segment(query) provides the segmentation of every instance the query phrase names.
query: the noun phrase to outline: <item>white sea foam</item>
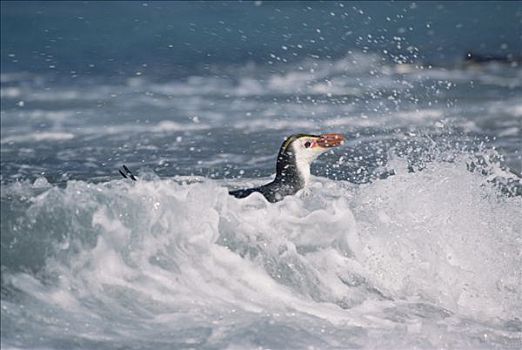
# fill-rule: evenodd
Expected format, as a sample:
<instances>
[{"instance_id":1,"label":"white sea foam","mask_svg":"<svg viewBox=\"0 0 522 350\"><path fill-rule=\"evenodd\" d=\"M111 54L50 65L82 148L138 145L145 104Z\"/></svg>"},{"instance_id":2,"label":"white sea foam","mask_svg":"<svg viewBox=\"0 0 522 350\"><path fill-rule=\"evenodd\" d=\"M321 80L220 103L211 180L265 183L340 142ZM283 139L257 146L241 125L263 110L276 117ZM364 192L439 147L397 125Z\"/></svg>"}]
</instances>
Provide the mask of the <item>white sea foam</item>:
<instances>
[{"instance_id":1,"label":"white sea foam","mask_svg":"<svg viewBox=\"0 0 522 350\"><path fill-rule=\"evenodd\" d=\"M73 139L75 136L74 134L69 132L53 131L46 132L35 132L27 134L13 135L4 137L1 139L1 143L9 143L30 142L53 141L64 141Z\"/></svg>"},{"instance_id":2,"label":"white sea foam","mask_svg":"<svg viewBox=\"0 0 522 350\"><path fill-rule=\"evenodd\" d=\"M192 124L184 123L185 124L175 122L173 121L165 120L158 123L149 129L153 132L170 132L177 131L200 130L204 130L209 128L208 124L196 123L190 123Z\"/></svg>"},{"instance_id":3,"label":"white sea foam","mask_svg":"<svg viewBox=\"0 0 522 350\"><path fill-rule=\"evenodd\" d=\"M360 347L438 347L448 345L467 348L512 346L521 340L516 319L522 313L521 290L522 239L520 210L522 203L520 197L504 197L480 175L468 172L462 162L430 164L423 172L409 173L401 160L389 164L398 175L362 186L316 178L309 190L272 205L257 193L241 201L228 195L222 183L206 180L188 185L182 181L160 180L131 183L122 180L94 185L83 182L69 182L65 189L52 188L32 197L30 206L18 215L27 235L37 237L41 250L54 251L47 259L41 274L50 276L47 282L28 273L3 272L4 283L24 292L32 302L25 306L31 314L53 312L53 324L67 325L85 345L104 338L104 344L156 346L157 334L170 334L179 341L179 346L240 347L255 344L281 348L290 339L310 345L327 348L349 344ZM2 318L16 325L27 317L19 314L18 305L2 298ZM43 318L42 331L55 338L63 328L52 329ZM10 196L29 191L19 184L8 190ZM265 335L259 344L248 336L253 329ZM85 328L74 323L80 319L91 326ZM487 339L476 340L477 334L488 334ZM115 335L107 329L121 329Z\"/></svg>"}]
</instances>

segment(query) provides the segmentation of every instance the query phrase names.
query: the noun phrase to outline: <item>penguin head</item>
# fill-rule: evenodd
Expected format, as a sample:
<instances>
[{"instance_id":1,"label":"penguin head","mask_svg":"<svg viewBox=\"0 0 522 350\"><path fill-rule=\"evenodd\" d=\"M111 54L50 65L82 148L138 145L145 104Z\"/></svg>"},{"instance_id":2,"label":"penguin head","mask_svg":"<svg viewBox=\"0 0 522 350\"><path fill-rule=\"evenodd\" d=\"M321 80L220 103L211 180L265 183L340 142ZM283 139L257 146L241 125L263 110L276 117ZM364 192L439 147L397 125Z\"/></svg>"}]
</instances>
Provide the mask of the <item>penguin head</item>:
<instances>
[{"instance_id":1,"label":"penguin head","mask_svg":"<svg viewBox=\"0 0 522 350\"><path fill-rule=\"evenodd\" d=\"M297 134L289 136L283 143L279 152L277 163L277 175L281 176L287 173L291 175L296 175L306 184L310 175L310 165L319 155L334 147L341 146L344 142L344 137L342 134L333 133L329 134L316 135L306 134Z\"/></svg>"}]
</instances>

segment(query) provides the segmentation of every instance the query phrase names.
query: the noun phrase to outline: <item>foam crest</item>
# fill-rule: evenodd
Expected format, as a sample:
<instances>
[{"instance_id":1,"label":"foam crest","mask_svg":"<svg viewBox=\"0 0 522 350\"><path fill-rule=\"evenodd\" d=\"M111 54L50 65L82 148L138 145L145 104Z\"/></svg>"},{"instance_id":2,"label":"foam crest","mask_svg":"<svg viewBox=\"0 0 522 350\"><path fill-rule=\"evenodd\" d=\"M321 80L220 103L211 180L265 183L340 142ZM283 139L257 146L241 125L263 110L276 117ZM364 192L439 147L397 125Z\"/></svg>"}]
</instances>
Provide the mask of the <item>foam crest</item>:
<instances>
[{"instance_id":1,"label":"foam crest","mask_svg":"<svg viewBox=\"0 0 522 350\"><path fill-rule=\"evenodd\" d=\"M495 190L485 185L478 175L466 172L463 167L455 164L442 164L431 165L416 177L405 172L368 186L373 188L356 199L360 238L364 243L364 249L356 252L362 263L369 268L371 275L377 279L394 295L419 295L452 310L469 314L493 317L500 314L513 317L522 310L516 295L511 292L516 283L520 283L520 273L512 267L520 264L520 218L518 214L521 204L520 198L508 200L499 197ZM417 177L422 179L422 185L415 181ZM498 287L505 284L507 288Z\"/></svg>"},{"instance_id":2,"label":"foam crest","mask_svg":"<svg viewBox=\"0 0 522 350\"><path fill-rule=\"evenodd\" d=\"M207 180L185 185L183 181L157 180L132 183L121 180L97 184L70 181L65 188L19 184L10 186L7 196L23 195L31 200L18 208L16 225L34 240L38 250L52 252L42 258L45 262L37 275L19 272L8 264L1 283L6 290L13 288L54 310L69 321L79 315L92 323L101 317L114 324L124 324L128 318L141 320L139 324L171 329L187 317L200 325L219 327L212 321L220 318L229 325L239 322L251 323L263 314L297 313L303 323L309 319L320 320L340 329L363 326L384 331L402 324L401 308L418 307L419 319L409 325L419 330L431 321L471 317L482 322L513 322L522 311L519 295L522 277L518 268L521 264L521 197L505 197L480 174L468 172L463 162L446 163L434 162L418 173L408 173L406 163L399 159L388 164L397 175L358 187L346 182L315 178L311 189L272 205L257 193L241 201L228 195L223 183ZM15 254L27 254L27 246L13 244ZM3 300L8 316L14 306ZM369 334L359 331L357 338L364 338Z\"/></svg>"}]
</instances>

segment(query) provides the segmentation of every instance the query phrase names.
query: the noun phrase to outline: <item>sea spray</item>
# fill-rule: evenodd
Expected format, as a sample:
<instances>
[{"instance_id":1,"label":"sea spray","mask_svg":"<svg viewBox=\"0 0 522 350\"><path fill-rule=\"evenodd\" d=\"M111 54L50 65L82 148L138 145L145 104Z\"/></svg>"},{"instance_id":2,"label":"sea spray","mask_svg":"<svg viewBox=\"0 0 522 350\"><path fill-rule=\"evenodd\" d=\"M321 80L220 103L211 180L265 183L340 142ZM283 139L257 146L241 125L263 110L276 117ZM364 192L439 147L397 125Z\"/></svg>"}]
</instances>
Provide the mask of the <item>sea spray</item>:
<instances>
[{"instance_id":1,"label":"sea spray","mask_svg":"<svg viewBox=\"0 0 522 350\"><path fill-rule=\"evenodd\" d=\"M2 320L8 332L38 314L38 320L24 336L24 344L56 346L61 338L67 344L110 344L130 347L129 341L162 347L151 335L172 334L185 346L195 343L211 347L244 342L250 326L264 319L275 324L293 325L312 344L331 346L340 340L334 335L345 329L349 344L379 344L375 334L390 334L390 344L404 344L404 338L438 344L424 330L433 326L455 346L476 346L475 332L489 332L491 344L516 344L521 310L520 295L521 236L520 197L506 197L481 174L469 172L463 162L430 162L423 171L409 172L406 162L391 162L395 175L363 185L317 178L309 190L272 205L257 195L240 201L228 195L222 182L208 180L186 185L170 180L140 181L136 183L120 180L96 184L70 180L65 188L36 186L27 182L5 186L1 198L16 219L2 223L2 247L9 246L8 254L2 253ZM334 333L321 339L302 332L310 323ZM31 265L17 257L36 253L37 264ZM271 343L281 345L289 333L281 331ZM6 345L16 346L16 338L3 338ZM50 338L48 343L37 338L44 330ZM63 338L63 326L76 336ZM130 334L141 334L139 340Z\"/></svg>"}]
</instances>

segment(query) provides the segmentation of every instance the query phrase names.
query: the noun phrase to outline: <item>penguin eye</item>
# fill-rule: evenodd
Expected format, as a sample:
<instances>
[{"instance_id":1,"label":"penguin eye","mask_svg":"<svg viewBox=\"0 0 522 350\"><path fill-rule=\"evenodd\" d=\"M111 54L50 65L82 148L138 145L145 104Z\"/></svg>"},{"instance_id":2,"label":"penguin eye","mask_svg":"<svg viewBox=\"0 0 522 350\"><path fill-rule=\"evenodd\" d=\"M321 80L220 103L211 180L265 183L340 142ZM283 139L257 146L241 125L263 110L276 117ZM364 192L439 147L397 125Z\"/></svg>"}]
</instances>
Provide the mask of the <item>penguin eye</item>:
<instances>
[{"instance_id":1,"label":"penguin eye","mask_svg":"<svg viewBox=\"0 0 522 350\"><path fill-rule=\"evenodd\" d=\"M304 148L309 148L311 146L311 142L310 141L306 141L304 145L306 147Z\"/></svg>"}]
</instances>

